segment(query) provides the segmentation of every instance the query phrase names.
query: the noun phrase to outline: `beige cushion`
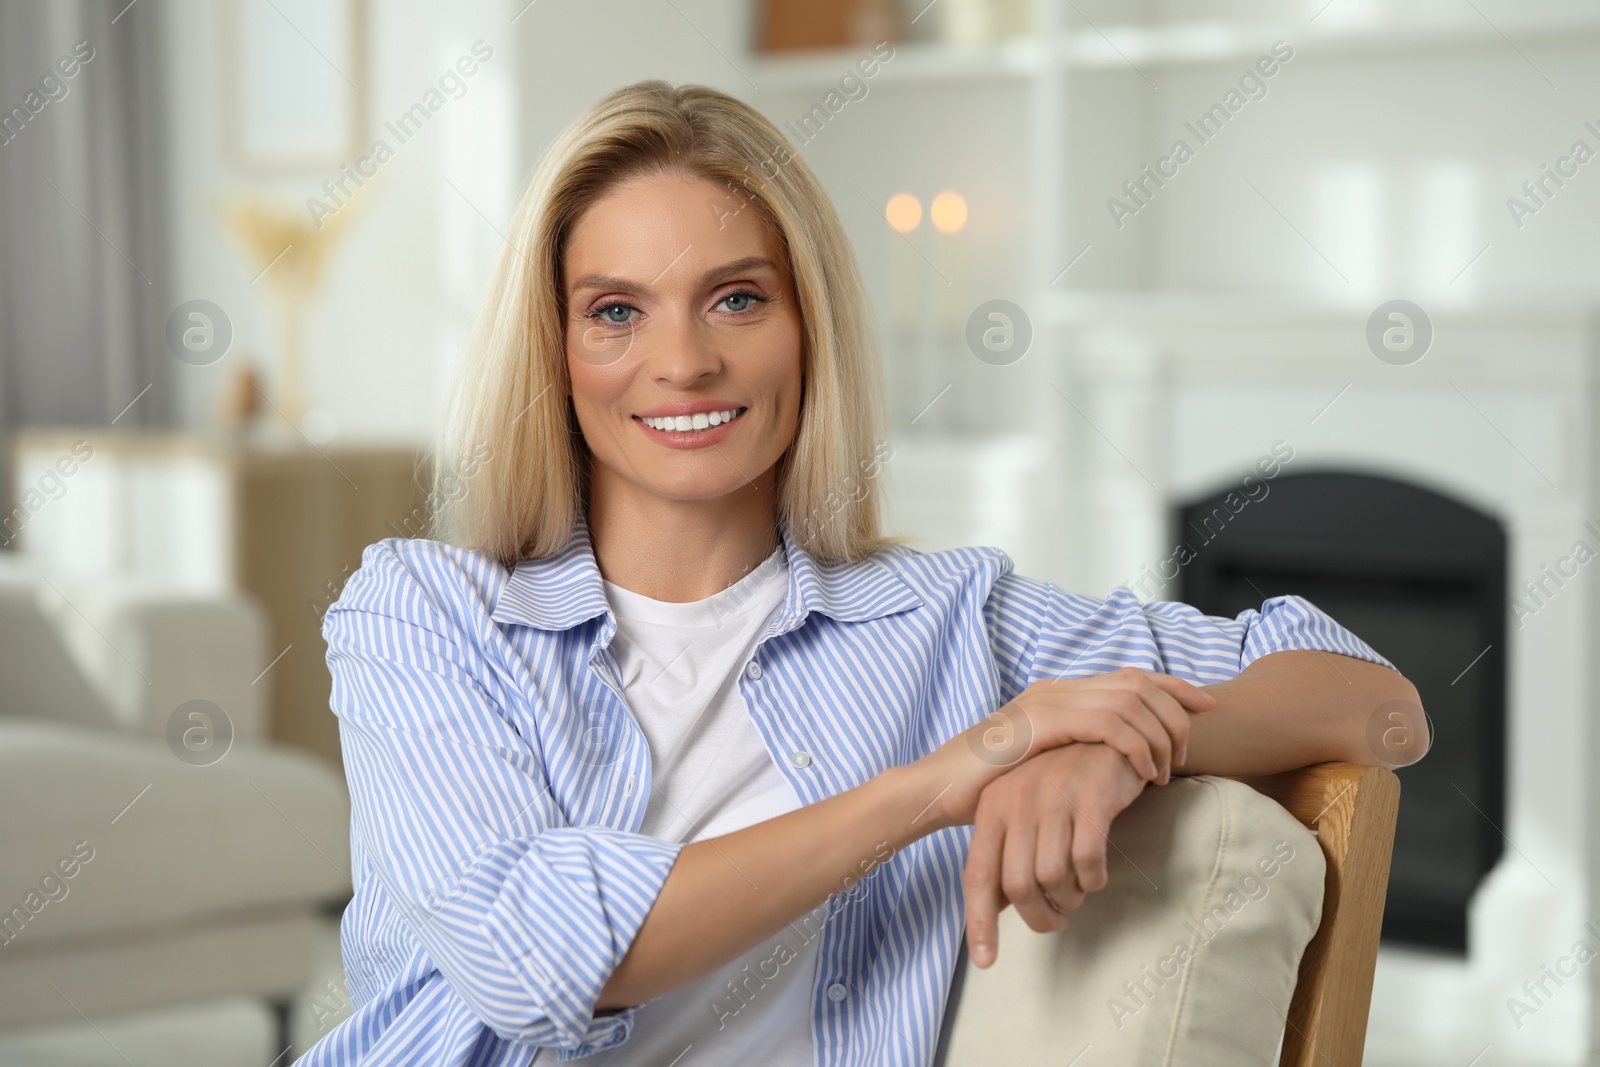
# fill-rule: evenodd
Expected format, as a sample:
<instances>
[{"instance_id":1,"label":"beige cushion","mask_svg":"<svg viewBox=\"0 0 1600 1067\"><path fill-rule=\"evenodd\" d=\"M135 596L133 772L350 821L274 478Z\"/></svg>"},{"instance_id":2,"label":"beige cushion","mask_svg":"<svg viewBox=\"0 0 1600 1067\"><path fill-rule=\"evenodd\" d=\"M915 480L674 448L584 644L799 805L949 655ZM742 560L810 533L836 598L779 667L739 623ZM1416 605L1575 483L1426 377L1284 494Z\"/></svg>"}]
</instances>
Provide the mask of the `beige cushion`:
<instances>
[{"instance_id":1,"label":"beige cushion","mask_svg":"<svg viewBox=\"0 0 1600 1067\"><path fill-rule=\"evenodd\" d=\"M4 684L0 696L0 717L45 719L108 728L117 726L112 710L85 678L38 603L35 583L12 580L0 573L0 678Z\"/></svg>"},{"instance_id":2,"label":"beige cushion","mask_svg":"<svg viewBox=\"0 0 1600 1067\"><path fill-rule=\"evenodd\" d=\"M963 957L954 981L942 1042L943 1067L979 1067L993 1063L1136 1067L1239 1067L1274 1064L1302 954L1320 921L1326 863L1314 836L1277 803L1232 780L1199 776L1148 789L1110 827L1109 886L1090 895L1063 932L1035 934L1010 907L1001 916L998 959L988 971L974 968Z\"/></svg>"},{"instance_id":3,"label":"beige cushion","mask_svg":"<svg viewBox=\"0 0 1600 1067\"><path fill-rule=\"evenodd\" d=\"M128 577L77 583L42 577L24 561L0 560L0 716L47 718L164 737L172 711L189 700L205 699L226 710L236 741L260 740L266 736L266 704L274 676L263 673L269 661L266 619L258 603L241 593L187 593Z\"/></svg>"},{"instance_id":4,"label":"beige cushion","mask_svg":"<svg viewBox=\"0 0 1600 1067\"><path fill-rule=\"evenodd\" d=\"M339 899L350 892L349 801L342 780L316 757L274 744L238 744L210 766L193 766L178 759L163 740L38 720L0 718L0 941L7 956L18 956L63 943L196 921L242 911Z\"/></svg>"}]
</instances>

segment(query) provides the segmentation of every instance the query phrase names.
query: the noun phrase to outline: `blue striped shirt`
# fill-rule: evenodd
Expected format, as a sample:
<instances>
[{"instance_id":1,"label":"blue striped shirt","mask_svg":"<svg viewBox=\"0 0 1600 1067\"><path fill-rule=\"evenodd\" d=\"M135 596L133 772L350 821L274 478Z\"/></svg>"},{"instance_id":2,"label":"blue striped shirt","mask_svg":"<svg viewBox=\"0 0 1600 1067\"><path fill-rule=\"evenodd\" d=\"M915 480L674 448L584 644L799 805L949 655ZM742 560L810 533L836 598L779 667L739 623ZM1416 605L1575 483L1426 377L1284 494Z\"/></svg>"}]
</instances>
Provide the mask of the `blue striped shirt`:
<instances>
[{"instance_id":1,"label":"blue striped shirt","mask_svg":"<svg viewBox=\"0 0 1600 1067\"><path fill-rule=\"evenodd\" d=\"M480 1067L526 1064L540 1047L567 1061L627 1040L634 1010L594 1013L601 989L628 949L683 846L637 834L652 787L647 742L626 707L610 642L616 630L586 525L580 519L561 554L507 568L482 555L433 541L390 539L372 545L322 622L350 794L354 898L342 918L342 953L353 1012L298 1062L304 1066L417 1064ZM769 754L808 806L925 755L1041 679L1081 677L1133 666L1205 684L1227 680L1264 654L1314 648L1393 665L1306 600L1282 595L1227 620L1177 602L1142 603L1120 586L1104 601L1017 575L1007 554L989 546L927 553L897 545L853 565L814 561L779 521L789 589L736 682ZM934 1051L963 925L962 871L972 828L954 827L926 836L880 864L828 917L820 929L811 1025L820 1065L926 1065Z\"/></svg>"}]
</instances>

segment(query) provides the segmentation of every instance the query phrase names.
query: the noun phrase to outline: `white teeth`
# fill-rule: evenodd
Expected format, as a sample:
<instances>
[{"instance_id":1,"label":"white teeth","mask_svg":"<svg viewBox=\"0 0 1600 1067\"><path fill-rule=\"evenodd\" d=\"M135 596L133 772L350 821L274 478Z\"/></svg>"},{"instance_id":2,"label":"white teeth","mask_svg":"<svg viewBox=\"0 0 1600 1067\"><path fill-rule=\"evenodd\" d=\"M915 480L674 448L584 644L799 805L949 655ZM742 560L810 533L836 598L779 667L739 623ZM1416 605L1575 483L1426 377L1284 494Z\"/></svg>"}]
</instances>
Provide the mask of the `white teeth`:
<instances>
[{"instance_id":1,"label":"white teeth","mask_svg":"<svg viewBox=\"0 0 1600 1067\"><path fill-rule=\"evenodd\" d=\"M684 416L651 418L641 418L646 425L659 430L673 432L689 432L707 429L733 420L737 413L737 409Z\"/></svg>"}]
</instances>

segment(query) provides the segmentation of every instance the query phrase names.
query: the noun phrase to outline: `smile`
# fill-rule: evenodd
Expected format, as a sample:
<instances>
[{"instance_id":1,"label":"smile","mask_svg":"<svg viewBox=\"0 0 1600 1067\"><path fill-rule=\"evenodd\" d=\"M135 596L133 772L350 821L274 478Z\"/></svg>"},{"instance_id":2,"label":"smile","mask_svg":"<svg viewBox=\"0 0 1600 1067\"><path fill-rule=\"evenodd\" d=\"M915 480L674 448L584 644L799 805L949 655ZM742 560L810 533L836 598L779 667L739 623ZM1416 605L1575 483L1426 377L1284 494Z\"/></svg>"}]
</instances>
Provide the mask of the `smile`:
<instances>
[{"instance_id":1,"label":"smile","mask_svg":"<svg viewBox=\"0 0 1600 1067\"><path fill-rule=\"evenodd\" d=\"M694 433L703 432L730 423L748 411L747 406L729 410L697 413L693 415L658 417L635 417L648 428L664 432L683 432Z\"/></svg>"}]
</instances>

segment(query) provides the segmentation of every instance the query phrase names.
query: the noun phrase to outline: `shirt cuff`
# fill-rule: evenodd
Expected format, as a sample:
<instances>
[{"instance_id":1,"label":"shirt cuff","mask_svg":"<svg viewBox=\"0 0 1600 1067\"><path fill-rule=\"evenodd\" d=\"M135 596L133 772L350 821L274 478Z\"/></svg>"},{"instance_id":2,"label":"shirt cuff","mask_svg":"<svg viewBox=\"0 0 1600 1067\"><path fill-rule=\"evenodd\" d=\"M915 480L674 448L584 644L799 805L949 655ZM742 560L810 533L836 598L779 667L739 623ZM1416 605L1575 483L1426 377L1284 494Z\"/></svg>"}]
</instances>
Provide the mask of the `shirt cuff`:
<instances>
[{"instance_id":1,"label":"shirt cuff","mask_svg":"<svg viewBox=\"0 0 1600 1067\"><path fill-rule=\"evenodd\" d=\"M483 925L488 940L563 1040L558 1047L561 1061L582 1057L625 1042L631 1031L635 1008L596 1016L595 1006L604 987L638 933L683 845L616 830L589 827L543 830L529 846L543 854L544 864L521 864L506 881L498 904L486 913ZM530 909L528 901L561 900L560 908ZM563 885L545 881L555 872Z\"/></svg>"},{"instance_id":2,"label":"shirt cuff","mask_svg":"<svg viewBox=\"0 0 1600 1067\"><path fill-rule=\"evenodd\" d=\"M1260 611L1251 609L1239 614L1236 619L1246 624L1246 635L1241 651L1241 670L1259 658L1274 652L1292 650L1317 650L1337 653L1372 662L1397 670L1394 664L1305 598L1297 595L1271 597L1264 602Z\"/></svg>"}]
</instances>

